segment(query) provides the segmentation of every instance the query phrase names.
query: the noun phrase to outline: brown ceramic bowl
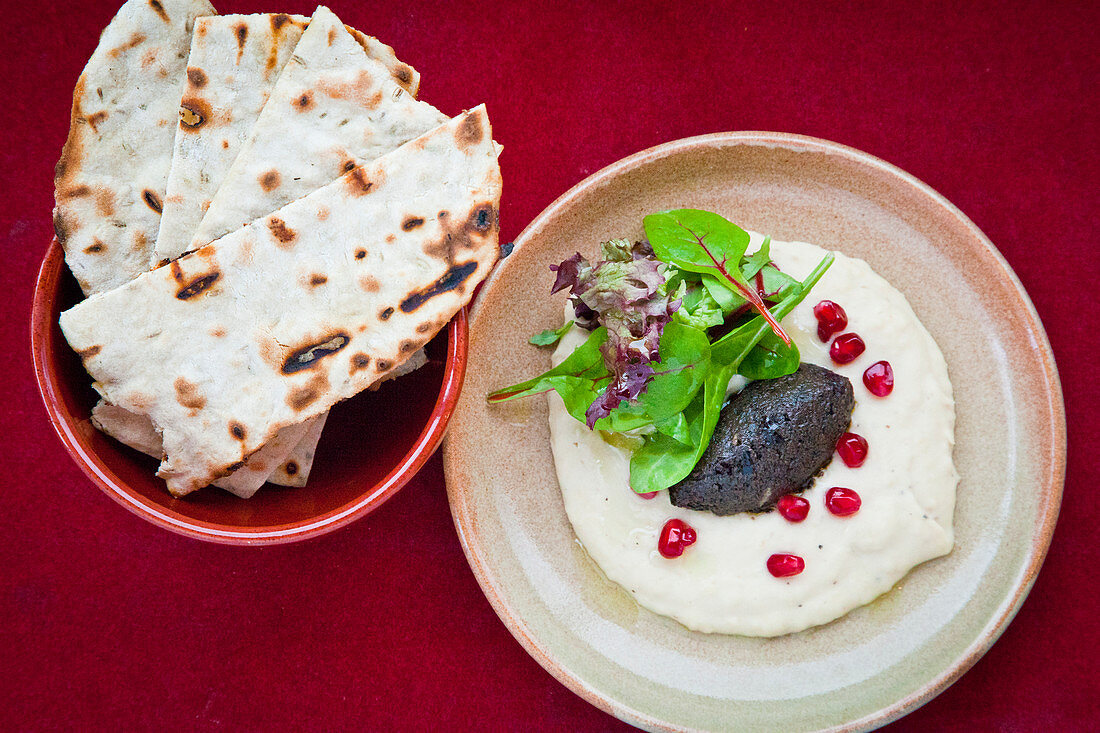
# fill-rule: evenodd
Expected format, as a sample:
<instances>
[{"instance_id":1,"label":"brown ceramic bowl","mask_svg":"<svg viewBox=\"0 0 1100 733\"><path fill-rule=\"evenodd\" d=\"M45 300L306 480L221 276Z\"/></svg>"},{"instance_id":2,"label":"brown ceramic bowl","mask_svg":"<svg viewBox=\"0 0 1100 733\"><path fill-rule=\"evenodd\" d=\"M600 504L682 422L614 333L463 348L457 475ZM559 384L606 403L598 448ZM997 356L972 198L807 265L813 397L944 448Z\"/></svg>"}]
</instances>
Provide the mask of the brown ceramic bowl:
<instances>
[{"instance_id":1,"label":"brown ceramic bowl","mask_svg":"<svg viewBox=\"0 0 1100 733\"><path fill-rule=\"evenodd\" d=\"M33 304L31 329L32 351L39 387L51 420L63 444L90 479L116 501L148 521L187 536L229 544L265 544L291 542L330 532L372 511L394 494L422 467L441 442L462 387L467 357L467 316L464 308L426 348L429 360L423 368L337 405L330 412L306 488L287 488L267 485L247 501L209 487L179 500L172 497L156 474L158 461L118 443L92 427L89 414L98 397L77 355L69 348L58 326L59 314L82 298L78 285L65 266L61 248L55 239L50 245L39 273Z\"/></svg>"},{"instance_id":2,"label":"brown ceramic bowl","mask_svg":"<svg viewBox=\"0 0 1100 733\"><path fill-rule=\"evenodd\" d=\"M515 251L492 276L472 308L468 378L443 450L451 509L468 559L491 604L517 639L543 666L577 694L630 723L653 729L784 730L860 730L880 726L929 700L974 664L1004 630L1027 594L1042 563L1057 516L1064 474L1065 428L1061 389L1046 335L1021 284L991 243L960 211L923 183L881 160L835 143L780 133L743 132L711 135L668 143L624 159L584 180L541 213L517 239ZM561 324L564 295L548 297L554 275L547 268L578 251L593 256L601 240L642 236L642 217L649 212L687 206L713 210L750 229L786 240L806 240L862 258L904 293L945 354L957 404L956 463L961 476L955 515L955 547L952 554L918 566L889 593L825 626L773 639L697 633L639 607L624 590L607 580L576 541L563 507L551 457L545 400L533 399L488 406L486 393L540 373L549 367L549 350L529 346L528 335Z\"/></svg>"}]
</instances>

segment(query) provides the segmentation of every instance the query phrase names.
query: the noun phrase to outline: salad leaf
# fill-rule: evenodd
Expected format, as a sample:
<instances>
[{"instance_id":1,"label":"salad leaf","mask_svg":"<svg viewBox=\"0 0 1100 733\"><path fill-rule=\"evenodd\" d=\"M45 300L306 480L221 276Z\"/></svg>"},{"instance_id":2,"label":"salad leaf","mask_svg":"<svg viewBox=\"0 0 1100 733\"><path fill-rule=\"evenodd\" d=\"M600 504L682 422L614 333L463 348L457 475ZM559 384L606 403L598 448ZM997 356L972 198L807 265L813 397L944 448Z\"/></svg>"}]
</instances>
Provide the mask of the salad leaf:
<instances>
[{"instance_id":1,"label":"salad leaf","mask_svg":"<svg viewBox=\"0 0 1100 733\"><path fill-rule=\"evenodd\" d=\"M571 320L567 320L559 329L547 329L530 337L529 341L532 345L541 346L546 346L556 344L573 326L575 321Z\"/></svg>"},{"instance_id":2,"label":"salad leaf","mask_svg":"<svg viewBox=\"0 0 1100 733\"><path fill-rule=\"evenodd\" d=\"M725 285L729 285L768 321L775 333L786 343L790 343L790 338L771 315L754 287L750 286L739 266L751 238L746 231L716 213L692 209L682 209L647 215L642 222L649 242L658 258L685 270L713 276Z\"/></svg>"},{"instance_id":3,"label":"salad leaf","mask_svg":"<svg viewBox=\"0 0 1100 733\"><path fill-rule=\"evenodd\" d=\"M489 394L489 402L496 403L553 390L558 391L570 415L593 429L632 433L642 444L632 454L630 468L631 486L640 493L665 489L687 476L704 453L719 418L729 381L737 373L751 379L775 378L795 371L801 359L797 348L777 325L809 292L833 262L828 254L801 283L778 269L770 259L770 238L752 256L745 255L749 234L716 214L686 209L647 216L644 223L652 245L620 239L602 244L602 259L592 264L578 253L550 269L556 272L554 292L569 288L578 326L589 331L588 338L559 365L536 378ZM571 327L572 321L560 328L532 336L532 344L555 344Z\"/></svg>"},{"instance_id":4,"label":"salad leaf","mask_svg":"<svg viewBox=\"0 0 1100 733\"><path fill-rule=\"evenodd\" d=\"M792 343L789 348L794 354L792 368L790 352L783 351L786 346L771 330L763 318L757 317L711 344L711 369L706 378L704 389L699 391L682 413L683 422L658 424L658 432L646 436L643 445L632 454L630 464L630 484L634 491L641 493L664 490L686 477L698 462L709 443L725 400L725 390L732 376L749 362L745 370L758 375L749 378L773 378L795 371L798 366L797 348ZM832 263L834 257L829 253L815 268L784 300L770 311L777 320L787 315L802 301ZM773 358L754 355L765 337L771 339L761 350L771 355L773 349L779 353Z\"/></svg>"},{"instance_id":5,"label":"salad leaf","mask_svg":"<svg viewBox=\"0 0 1100 733\"><path fill-rule=\"evenodd\" d=\"M648 245L621 240L613 240L602 244L603 260L592 265L578 253L552 268L557 274L552 293L569 288L573 298L575 312L585 321L581 326L590 327L598 324L606 328L607 338L601 346L604 361L611 373L610 379L589 406L584 420L590 428L625 401L637 399L648 387L655 373L652 363L659 358L659 346L665 326L680 306L680 301L670 297L663 272L664 265L654 258Z\"/></svg>"}]
</instances>

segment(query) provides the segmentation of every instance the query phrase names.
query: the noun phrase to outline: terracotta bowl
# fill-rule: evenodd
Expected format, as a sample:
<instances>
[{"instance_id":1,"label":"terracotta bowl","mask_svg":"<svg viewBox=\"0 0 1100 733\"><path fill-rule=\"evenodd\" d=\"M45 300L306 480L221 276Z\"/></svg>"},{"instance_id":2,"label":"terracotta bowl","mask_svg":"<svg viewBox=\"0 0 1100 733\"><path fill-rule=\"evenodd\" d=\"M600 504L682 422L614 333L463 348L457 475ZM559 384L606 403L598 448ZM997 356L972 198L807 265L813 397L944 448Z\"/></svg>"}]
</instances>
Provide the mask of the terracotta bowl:
<instances>
[{"instance_id":1,"label":"terracotta bowl","mask_svg":"<svg viewBox=\"0 0 1100 733\"><path fill-rule=\"evenodd\" d=\"M555 201L517 238L515 251L492 276L471 310L470 360L466 384L443 450L451 509L470 565L497 613L522 645L567 687L608 712L643 728L763 731L859 730L883 725L933 697L971 666L1000 635L1023 601L1041 566L1057 516L1064 474L1065 430L1062 397L1055 365L1043 328L1020 283L992 244L958 209L917 179L876 158L840 145L797 135L745 131L675 141L631 156L591 176ZM955 547L951 555L920 565L887 594L826 626L772 639L696 633L636 605L627 592L606 579L576 540L563 508L551 456L545 399L531 399L491 406L484 400L489 391L529 378L549 368L549 350L529 346L527 336L561 324L564 295L548 297L554 274L547 267L578 251L593 257L601 241L615 237L641 237L644 214L679 207L705 208L778 239L810 241L863 259L904 293L945 354L957 402L956 464L961 475L955 517Z\"/></svg>"},{"instance_id":2,"label":"terracotta bowl","mask_svg":"<svg viewBox=\"0 0 1100 733\"><path fill-rule=\"evenodd\" d=\"M77 356L66 343L58 325L59 314L82 299L80 289L64 264L62 249L54 239L40 269L33 302L31 332L32 352L39 388L52 423L67 450L89 478L115 500L144 519L183 535L226 544L265 544L291 542L330 532L371 512L401 488L428 460L442 439L461 390L467 358L467 317L465 308L427 347L428 363L419 370L334 406L317 449L314 465L306 488L288 488L266 485L253 497L245 501L218 489L207 488L181 499L173 498L155 475L158 461L118 443L95 429L90 422L90 411L99 398Z\"/></svg>"}]
</instances>

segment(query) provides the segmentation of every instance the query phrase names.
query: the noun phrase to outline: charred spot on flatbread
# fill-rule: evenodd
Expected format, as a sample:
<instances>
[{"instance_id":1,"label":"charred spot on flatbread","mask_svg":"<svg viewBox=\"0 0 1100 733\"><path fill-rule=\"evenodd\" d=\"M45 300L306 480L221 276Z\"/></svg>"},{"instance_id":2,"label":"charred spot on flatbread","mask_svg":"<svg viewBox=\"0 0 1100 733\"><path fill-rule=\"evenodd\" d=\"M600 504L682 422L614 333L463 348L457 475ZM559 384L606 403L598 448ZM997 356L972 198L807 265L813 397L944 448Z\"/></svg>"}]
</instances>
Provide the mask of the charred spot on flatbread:
<instances>
[{"instance_id":1,"label":"charred spot on flatbread","mask_svg":"<svg viewBox=\"0 0 1100 733\"><path fill-rule=\"evenodd\" d=\"M188 381L183 377L178 377L174 382L177 403L190 410L198 410L203 408L206 404L206 398L201 394L197 385Z\"/></svg>"},{"instance_id":2,"label":"charred spot on flatbread","mask_svg":"<svg viewBox=\"0 0 1100 733\"><path fill-rule=\"evenodd\" d=\"M229 421L229 432L236 440L243 441L247 437L247 432L243 425L236 421Z\"/></svg>"},{"instance_id":3,"label":"charred spot on flatbread","mask_svg":"<svg viewBox=\"0 0 1100 733\"><path fill-rule=\"evenodd\" d=\"M170 22L170 19L160 0L148 0L148 3L151 9L158 14L164 22Z\"/></svg>"},{"instance_id":4,"label":"charred spot on flatbread","mask_svg":"<svg viewBox=\"0 0 1100 733\"><path fill-rule=\"evenodd\" d=\"M359 371L367 368L370 364L371 360L369 356L362 352L358 352L351 357L350 362L349 374L354 374Z\"/></svg>"},{"instance_id":5,"label":"charred spot on flatbread","mask_svg":"<svg viewBox=\"0 0 1100 733\"><path fill-rule=\"evenodd\" d=\"M188 300L208 290L220 278L221 273L217 270L194 278L176 292L176 298L182 300Z\"/></svg>"},{"instance_id":6,"label":"charred spot on flatbread","mask_svg":"<svg viewBox=\"0 0 1100 733\"><path fill-rule=\"evenodd\" d=\"M131 250L135 252L144 254L149 252L149 241L147 235L142 230L135 230Z\"/></svg>"},{"instance_id":7,"label":"charred spot on flatbread","mask_svg":"<svg viewBox=\"0 0 1100 733\"><path fill-rule=\"evenodd\" d=\"M284 465L283 469L287 475L292 476L297 475L299 468L296 462L292 460L288 460Z\"/></svg>"},{"instance_id":8,"label":"charred spot on flatbread","mask_svg":"<svg viewBox=\"0 0 1100 733\"><path fill-rule=\"evenodd\" d=\"M330 216L330 212L328 208L324 206L319 206L317 210L316 215L318 220L322 221L326 220Z\"/></svg>"},{"instance_id":9,"label":"charred spot on flatbread","mask_svg":"<svg viewBox=\"0 0 1100 733\"><path fill-rule=\"evenodd\" d=\"M402 341L399 347L400 352L403 354L410 354L420 348L423 344L422 342L415 340L407 340Z\"/></svg>"},{"instance_id":10,"label":"charred spot on flatbread","mask_svg":"<svg viewBox=\"0 0 1100 733\"><path fill-rule=\"evenodd\" d=\"M310 287L316 287L327 283L328 279L325 275L317 273L313 273L310 277L309 282Z\"/></svg>"},{"instance_id":11,"label":"charred spot on flatbread","mask_svg":"<svg viewBox=\"0 0 1100 733\"><path fill-rule=\"evenodd\" d=\"M295 240L297 233L286 225L285 221L280 218L272 216L268 220L268 227L272 234L281 244L286 245L291 243Z\"/></svg>"},{"instance_id":12,"label":"charred spot on flatbread","mask_svg":"<svg viewBox=\"0 0 1100 733\"><path fill-rule=\"evenodd\" d=\"M475 261L470 261L462 264L452 266L447 272L430 286L419 291L415 291L402 300L399 308L405 313L412 313L432 298L455 289L460 289L465 282L476 270L479 264Z\"/></svg>"},{"instance_id":13,"label":"charred spot on flatbread","mask_svg":"<svg viewBox=\"0 0 1100 733\"><path fill-rule=\"evenodd\" d=\"M474 209L467 221L467 228L483 234L492 231L496 226L498 222L497 210L492 204L484 204Z\"/></svg>"},{"instance_id":14,"label":"charred spot on flatbread","mask_svg":"<svg viewBox=\"0 0 1100 733\"><path fill-rule=\"evenodd\" d=\"M237 41L238 50L237 55L237 61L239 65L242 58L244 48L248 34L248 27L246 23L242 21L234 26L234 31Z\"/></svg>"},{"instance_id":15,"label":"charred spot on flatbread","mask_svg":"<svg viewBox=\"0 0 1100 733\"><path fill-rule=\"evenodd\" d=\"M194 131L202 127L210 119L212 112L210 106L206 101L198 97L191 96L180 101L180 127L185 131Z\"/></svg>"},{"instance_id":16,"label":"charred spot on flatbread","mask_svg":"<svg viewBox=\"0 0 1100 733\"><path fill-rule=\"evenodd\" d=\"M432 330L434 325L430 322L421 322L416 327L416 331L419 333L426 333Z\"/></svg>"},{"instance_id":17,"label":"charred spot on flatbread","mask_svg":"<svg viewBox=\"0 0 1100 733\"><path fill-rule=\"evenodd\" d=\"M468 149L481 143L484 135L484 131L480 115L468 113L455 132L455 138L458 148L463 151Z\"/></svg>"},{"instance_id":18,"label":"charred spot on flatbread","mask_svg":"<svg viewBox=\"0 0 1100 733\"><path fill-rule=\"evenodd\" d=\"M411 231L424 224L424 219L421 217L407 216L402 223L402 229L405 231Z\"/></svg>"},{"instance_id":19,"label":"charred spot on flatbread","mask_svg":"<svg viewBox=\"0 0 1100 733\"><path fill-rule=\"evenodd\" d=\"M163 205L160 196L154 191L150 189L145 189L142 194L142 197L147 206L152 210L158 214L162 213Z\"/></svg>"},{"instance_id":20,"label":"charred spot on flatbread","mask_svg":"<svg viewBox=\"0 0 1100 733\"><path fill-rule=\"evenodd\" d=\"M391 370L394 365L393 361L384 359L378 359L375 363L375 370L380 373L383 373Z\"/></svg>"},{"instance_id":21,"label":"charred spot on flatbread","mask_svg":"<svg viewBox=\"0 0 1100 733\"><path fill-rule=\"evenodd\" d=\"M319 364L324 358L336 353L345 348L350 341L348 334L342 331L337 331L316 341L303 345L292 352L285 360L281 368L281 372L286 375L313 368Z\"/></svg>"},{"instance_id":22,"label":"charred spot on flatbread","mask_svg":"<svg viewBox=\"0 0 1100 733\"><path fill-rule=\"evenodd\" d=\"M64 245L68 238L70 228L68 223L60 210L55 210L53 218L53 222L54 230L59 242Z\"/></svg>"},{"instance_id":23,"label":"charred spot on flatbread","mask_svg":"<svg viewBox=\"0 0 1100 733\"><path fill-rule=\"evenodd\" d=\"M312 92L306 91L293 100L293 106L297 111L302 112L312 109L314 105L313 96Z\"/></svg>"},{"instance_id":24,"label":"charred spot on flatbread","mask_svg":"<svg viewBox=\"0 0 1100 733\"><path fill-rule=\"evenodd\" d=\"M358 280L360 287L367 292L378 292L380 289L380 283L376 278L370 275L363 275Z\"/></svg>"},{"instance_id":25,"label":"charred spot on flatbread","mask_svg":"<svg viewBox=\"0 0 1100 733\"><path fill-rule=\"evenodd\" d=\"M394 308L388 307L379 313L379 319L384 321L389 319L394 313Z\"/></svg>"},{"instance_id":26,"label":"charred spot on flatbread","mask_svg":"<svg viewBox=\"0 0 1100 733\"><path fill-rule=\"evenodd\" d=\"M115 199L114 194L111 189L105 186L95 187L93 194L95 201L97 213L105 218L113 216L115 212Z\"/></svg>"},{"instance_id":27,"label":"charred spot on flatbread","mask_svg":"<svg viewBox=\"0 0 1100 733\"><path fill-rule=\"evenodd\" d=\"M356 163L354 159L349 159L344 162L342 166L342 171L346 173L346 172L350 171L356 167Z\"/></svg>"},{"instance_id":28,"label":"charred spot on flatbread","mask_svg":"<svg viewBox=\"0 0 1100 733\"><path fill-rule=\"evenodd\" d=\"M324 373L317 373L305 385L291 389L287 397L287 404L296 411L301 411L320 398L329 387L328 381Z\"/></svg>"},{"instance_id":29,"label":"charred spot on flatbread","mask_svg":"<svg viewBox=\"0 0 1100 733\"><path fill-rule=\"evenodd\" d=\"M367 179L365 171L362 167L355 167L345 177L345 183L350 194L354 196L361 196L370 192L373 182Z\"/></svg>"},{"instance_id":30,"label":"charred spot on flatbread","mask_svg":"<svg viewBox=\"0 0 1100 733\"><path fill-rule=\"evenodd\" d=\"M271 192L281 184L281 177L279 173L276 169L272 169L265 172L258 177L258 181L261 188L264 192Z\"/></svg>"},{"instance_id":31,"label":"charred spot on flatbread","mask_svg":"<svg viewBox=\"0 0 1100 733\"><path fill-rule=\"evenodd\" d=\"M98 132L98 125L107 119L109 115L107 111L102 110L88 116L86 119L87 124L92 128L93 132Z\"/></svg>"},{"instance_id":32,"label":"charred spot on flatbread","mask_svg":"<svg viewBox=\"0 0 1100 733\"><path fill-rule=\"evenodd\" d=\"M413 78L412 68L405 64L400 64L393 69L393 77L403 86L407 86L412 82Z\"/></svg>"},{"instance_id":33,"label":"charred spot on flatbread","mask_svg":"<svg viewBox=\"0 0 1100 733\"><path fill-rule=\"evenodd\" d=\"M82 360L86 360L92 358L101 352L102 348L100 345L93 345L93 346L77 351L77 353Z\"/></svg>"},{"instance_id":34,"label":"charred spot on flatbread","mask_svg":"<svg viewBox=\"0 0 1100 733\"><path fill-rule=\"evenodd\" d=\"M364 248L358 248L355 253L355 258L360 260L365 258L367 254L367 250Z\"/></svg>"},{"instance_id":35,"label":"charred spot on flatbread","mask_svg":"<svg viewBox=\"0 0 1100 733\"><path fill-rule=\"evenodd\" d=\"M291 19L287 13L278 13L270 15L270 24L273 32L277 34L287 24L291 22Z\"/></svg>"},{"instance_id":36,"label":"charred spot on flatbread","mask_svg":"<svg viewBox=\"0 0 1100 733\"><path fill-rule=\"evenodd\" d=\"M122 52L130 50L138 46L146 40L146 36L139 32L134 32L126 43L113 49L108 52L111 57L118 57Z\"/></svg>"},{"instance_id":37,"label":"charred spot on flatbread","mask_svg":"<svg viewBox=\"0 0 1100 733\"><path fill-rule=\"evenodd\" d=\"M208 77L202 69L197 67L188 67L186 71L187 78L190 85L198 89L203 88L208 82Z\"/></svg>"},{"instance_id":38,"label":"charred spot on flatbread","mask_svg":"<svg viewBox=\"0 0 1100 733\"><path fill-rule=\"evenodd\" d=\"M98 254L106 251L106 246L99 238L93 238L93 243L84 249L83 251L88 254Z\"/></svg>"}]
</instances>

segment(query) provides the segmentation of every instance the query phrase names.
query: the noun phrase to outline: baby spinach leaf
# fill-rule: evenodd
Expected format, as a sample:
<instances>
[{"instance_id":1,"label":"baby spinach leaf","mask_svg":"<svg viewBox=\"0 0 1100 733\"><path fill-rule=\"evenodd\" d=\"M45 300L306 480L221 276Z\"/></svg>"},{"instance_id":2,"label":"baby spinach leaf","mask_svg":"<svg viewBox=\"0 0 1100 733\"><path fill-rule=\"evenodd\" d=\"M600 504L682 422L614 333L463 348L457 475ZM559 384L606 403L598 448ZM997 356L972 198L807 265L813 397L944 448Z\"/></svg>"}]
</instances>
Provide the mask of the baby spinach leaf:
<instances>
[{"instance_id":1,"label":"baby spinach leaf","mask_svg":"<svg viewBox=\"0 0 1100 733\"><path fill-rule=\"evenodd\" d=\"M529 338L529 343L538 346L548 346L556 343L571 329L575 322L572 320L567 320L559 329L548 329L534 335Z\"/></svg>"},{"instance_id":2,"label":"baby spinach leaf","mask_svg":"<svg viewBox=\"0 0 1100 733\"><path fill-rule=\"evenodd\" d=\"M658 258L685 270L712 275L729 284L767 320L775 332L786 342L791 341L777 321L773 319L755 288L749 285L741 270L741 262L750 239L747 232L719 215L712 212L690 209L682 209L647 215L642 222L649 242Z\"/></svg>"},{"instance_id":3,"label":"baby spinach leaf","mask_svg":"<svg viewBox=\"0 0 1100 733\"><path fill-rule=\"evenodd\" d=\"M539 376L518 384L503 388L490 393L487 398L489 403L498 403L549 391L559 382L548 381L556 377L568 377L582 379L592 382L599 379L607 379L609 372L604 364L600 348L607 338L606 328L600 327L591 332L586 341L575 349L562 363Z\"/></svg>"},{"instance_id":4,"label":"baby spinach leaf","mask_svg":"<svg viewBox=\"0 0 1100 733\"><path fill-rule=\"evenodd\" d=\"M800 353L795 343L785 344L769 330L738 365L738 373L751 380L771 379L790 374L797 370L800 363Z\"/></svg>"}]
</instances>

